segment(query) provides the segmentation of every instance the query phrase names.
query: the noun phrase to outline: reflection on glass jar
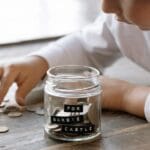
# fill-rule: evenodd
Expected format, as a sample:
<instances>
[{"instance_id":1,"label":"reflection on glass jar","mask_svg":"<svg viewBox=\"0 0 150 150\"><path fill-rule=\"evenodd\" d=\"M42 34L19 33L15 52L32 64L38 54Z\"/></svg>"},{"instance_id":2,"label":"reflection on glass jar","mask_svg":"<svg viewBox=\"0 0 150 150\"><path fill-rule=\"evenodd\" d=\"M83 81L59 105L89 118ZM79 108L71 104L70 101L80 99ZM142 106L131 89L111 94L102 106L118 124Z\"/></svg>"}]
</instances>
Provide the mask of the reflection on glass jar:
<instances>
[{"instance_id":1,"label":"reflection on glass jar","mask_svg":"<svg viewBox=\"0 0 150 150\"><path fill-rule=\"evenodd\" d=\"M49 69L47 73L48 77L45 87L45 96L44 100L45 110L45 131L48 136L57 139L67 141L84 141L89 140L96 139L100 137L101 131L101 122L100 124L101 116L101 107L100 103L101 87L99 79L99 71L94 68L85 66L60 66Z\"/></svg>"}]
</instances>

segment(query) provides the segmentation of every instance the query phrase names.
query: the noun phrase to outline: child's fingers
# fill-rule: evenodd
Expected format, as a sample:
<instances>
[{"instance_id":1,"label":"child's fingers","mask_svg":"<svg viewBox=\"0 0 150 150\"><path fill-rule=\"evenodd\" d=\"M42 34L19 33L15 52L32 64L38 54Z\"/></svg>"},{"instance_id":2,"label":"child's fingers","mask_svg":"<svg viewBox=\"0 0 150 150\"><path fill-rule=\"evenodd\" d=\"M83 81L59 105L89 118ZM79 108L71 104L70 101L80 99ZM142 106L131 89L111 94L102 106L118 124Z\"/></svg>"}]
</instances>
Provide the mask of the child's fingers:
<instances>
[{"instance_id":1,"label":"child's fingers","mask_svg":"<svg viewBox=\"0 0 150 150\"><path fill-rule=\"evenodd\" d=\"M30 84L33 83L29 80L27 80L21 85L19 85L16 95L17 98L16 99L18 104L24 106L25 104L25 98L28 93L33 89L34 85L35 84Z\"/></svg>"},{"instance_id":2,"label":"child's fingers","mask_svg":"<svg viewBox=\"0 0 150 150\"><path fill-rule=\"evenodd\" d=\"M3 69L4 68L0 67L0 80L3 75Z\"/></svg>"},{"instance_id":3,"label":"child's fingers","mask_svg":"<svg viewBox=\"0 0 150 150\"><path fill-rule=\"evenodd\" d=\"M2 76L1 77L0 93L0 103L2 101L8 90L12 84L15 80L17 76L17 75L13 70L12 73L9 69L5 69Z\"/></svg>"}]
</instances>

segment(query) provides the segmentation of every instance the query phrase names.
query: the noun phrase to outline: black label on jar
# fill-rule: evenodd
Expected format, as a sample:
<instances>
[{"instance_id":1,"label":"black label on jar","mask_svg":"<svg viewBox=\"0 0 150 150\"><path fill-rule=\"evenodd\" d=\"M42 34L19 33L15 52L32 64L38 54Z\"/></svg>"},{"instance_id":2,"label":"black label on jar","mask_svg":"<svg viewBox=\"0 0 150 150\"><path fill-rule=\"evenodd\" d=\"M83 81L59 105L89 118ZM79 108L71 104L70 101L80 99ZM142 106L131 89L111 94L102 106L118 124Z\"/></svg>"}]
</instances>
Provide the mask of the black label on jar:
<instances>
[{"instance_id":1,"label":"black label on jar","mask_svg":"<svg viewBox=\"0 0 150 150\"><path fill-rule=\"evenodd\" d=\"M61 131L65 133L78 134L86 134L94 132L95 128L95 125L91 124L86 124L84 125L77 125L79 126L73 125L74 126L68 125L62 125L61 130L63 130Z\"/></svg>"},{"instance_id":2,"label":"black label on jar","mask_svg":"<svg viewBox=\"0 0 150 150\"><path fill-rule=\"evenodd\" d=\"M82 123L84 119L83 116L84 115L80 115L78 116L74 116L64 117L60 116L62 117L58 116L51 116L51 123L58 124L71 124Z\"/></svg>"},{"instance_id":3,"label":"black label on jar","mask_svg":"<svg viewBox=\"0 0 150 150\"><path fill-rule=\"evenodd\" d=\"M64 105L64 112L83 112L83 105Z\"/></svg>"}]
</instances>

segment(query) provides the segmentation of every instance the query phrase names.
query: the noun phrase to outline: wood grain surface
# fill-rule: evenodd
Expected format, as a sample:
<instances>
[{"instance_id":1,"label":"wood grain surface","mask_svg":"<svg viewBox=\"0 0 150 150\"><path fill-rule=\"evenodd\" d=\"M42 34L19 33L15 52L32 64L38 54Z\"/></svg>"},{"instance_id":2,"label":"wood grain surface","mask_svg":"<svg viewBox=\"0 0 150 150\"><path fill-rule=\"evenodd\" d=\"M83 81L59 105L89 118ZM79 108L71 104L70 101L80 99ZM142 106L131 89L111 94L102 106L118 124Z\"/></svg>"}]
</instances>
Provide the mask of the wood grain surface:
<instances>
[{"instance_id":1,"label":"wood grain surface","mask_svg":"<svg viewBox=\"0 0 150 150\"><path fill-rule=\"evenodd\" d=\"M61 150L78 150L83 149L90 150L95 149L93 150L102 149L113 150L136 149L140 147L140 149L148 149L150 145L149 143L150 129L149 131L150 125L145 120L131 116L127 114L119 112L103 112L102 119L102 134L101 138L93 142L88 143L76 142L77 143L72 142L68 143L66 142L58 141L48 138L44 133L44 117L38 115L31 112L24 112L22 117L16 118L10 118L6 115L0 113L0 125L6 125L9 127L10 131L6 133L0 134L0 150L29 150L27 149L35 150L56 150L61 148Z\"/></svg>"}]
</instances>

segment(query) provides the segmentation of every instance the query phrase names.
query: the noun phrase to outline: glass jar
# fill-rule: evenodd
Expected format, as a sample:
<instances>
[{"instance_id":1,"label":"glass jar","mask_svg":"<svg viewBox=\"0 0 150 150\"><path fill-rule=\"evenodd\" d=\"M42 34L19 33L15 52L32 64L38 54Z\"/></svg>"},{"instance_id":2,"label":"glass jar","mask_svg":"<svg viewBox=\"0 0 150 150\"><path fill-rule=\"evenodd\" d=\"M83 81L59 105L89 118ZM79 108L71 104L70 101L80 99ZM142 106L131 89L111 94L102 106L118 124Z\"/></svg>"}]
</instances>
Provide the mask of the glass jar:
<instances>
[{"instance_id":1,"label":"glass jar","mask_svg":"<svg viewBox=\"0 0 150 150\"><path fill-rule=\"evenodd\" d=\"M100 103L101 87L99 78L100 72L94 68L85 66L71 65L67 66L59 66L51 68L47 72L47 79L45 87L44 108L45 106L45 132L49 137L60 140L69 141L84 141L96 139L100 137L101 131L101 105Z\"/></svg>"}]
</instances>

